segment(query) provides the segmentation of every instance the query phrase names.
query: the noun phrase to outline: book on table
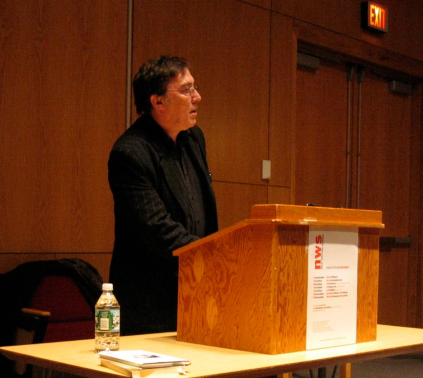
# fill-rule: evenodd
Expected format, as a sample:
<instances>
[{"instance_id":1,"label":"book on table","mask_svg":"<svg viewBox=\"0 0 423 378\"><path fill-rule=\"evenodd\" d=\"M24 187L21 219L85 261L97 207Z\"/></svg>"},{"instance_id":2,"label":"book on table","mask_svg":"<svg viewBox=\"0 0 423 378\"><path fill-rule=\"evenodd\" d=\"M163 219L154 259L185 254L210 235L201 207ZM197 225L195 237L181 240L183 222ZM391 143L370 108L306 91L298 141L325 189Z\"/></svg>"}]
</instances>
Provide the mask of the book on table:
<instances>
[{"instance_id":1,"label":"book on table","mask_svg":"<svg viewBox=\"0 0 423 378\"><path fill-rule=\"evenodd\" d=\"M103 351L98 353L101 360L111 361L126 365L129 365L141 369L151 369L171 367L179 366L183 367L192 364L189 360L157 353L155 353L143 350L122 350L118 351Z\"/></svg>"}]
</instances>

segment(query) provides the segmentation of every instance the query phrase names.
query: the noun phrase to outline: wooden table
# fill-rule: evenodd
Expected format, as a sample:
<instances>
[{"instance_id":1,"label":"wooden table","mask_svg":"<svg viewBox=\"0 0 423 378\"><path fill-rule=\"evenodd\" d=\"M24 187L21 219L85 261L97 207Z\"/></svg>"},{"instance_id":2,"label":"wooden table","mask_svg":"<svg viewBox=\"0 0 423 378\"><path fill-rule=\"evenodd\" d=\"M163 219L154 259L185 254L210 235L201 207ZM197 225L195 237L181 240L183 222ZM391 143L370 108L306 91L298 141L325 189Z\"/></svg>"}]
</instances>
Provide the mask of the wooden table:
<instances>
[{"instance_id":1,"label":"wooden table","mask_svg":"<svg viewBox=\"0 0 423 378\"><path fill-rule=\"evenodd\" d=\"M322 349L275 355L269 355L207 346L176 341L176 333L167 333L121 337L121 350L140 349L188 359L193 363L187 369L187 377L256 377L272 375L281 375L285 373L355 362L423 351L423 329L378 325L376 341ZM45 368L78 375L90 378L107 378L121 376L117 372L101 366L98 355L93 351L94 339L73 341L4 347L0 347L0 352L7 358ZM175 373L169 374L165 370L161 371L156 370L155 375L175 377Z\"/></svg>"}]
</instances>

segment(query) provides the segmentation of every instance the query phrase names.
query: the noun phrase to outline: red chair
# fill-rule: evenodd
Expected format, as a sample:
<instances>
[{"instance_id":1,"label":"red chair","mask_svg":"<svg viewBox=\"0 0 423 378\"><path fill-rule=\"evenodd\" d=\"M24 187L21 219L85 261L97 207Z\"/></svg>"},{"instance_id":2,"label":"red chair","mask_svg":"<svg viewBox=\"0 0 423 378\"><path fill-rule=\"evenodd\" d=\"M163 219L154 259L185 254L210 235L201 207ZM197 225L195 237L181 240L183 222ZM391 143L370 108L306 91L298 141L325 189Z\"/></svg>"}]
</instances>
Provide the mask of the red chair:
<instances>
[{"instance_id":1,"label":"red chair","mask_svg":"<svg viewBox=\"0 0 423 378\"><path fill-rule=\"evenodd\" d=\"M95 325L94 316L94 308L90 306L79 288L71 276L52 275L43 277L36 288L30 301L30 308L39 309L50 312L50 316L43 342L67 341L72 340L94 338L94 329Z\"/></svg>"},{"instance_id":2,"label":"red chair","mask_svg":"<svg viewBox=\"0 0 423 378\"><path fill-rule=\"evenodd\" d=\"M22 343L22 336L34 337L33 341L29 339L23 342L43 342L66 341L80 339L94 338L94 306L101 294L102 277L94 267L86 261L76 258L67 259L32 261L21 264L11 271L0 275L0 286L6 289L3 295L4 307L9 310L0 312L0 324L7 325L0 328L0 346L12 345L18 343ZM0 377L9 377L22 376L25 370L17 371L16 366L12 367L10 361L0 354ZM30 308L30 312L34 310L39 310L50 315L41 319L38 315L22 313L22 308ZM31 376L31 367L26 370L25 376ZM35 331L37 335L31 335Z\"/></svg>"}]
</instances>

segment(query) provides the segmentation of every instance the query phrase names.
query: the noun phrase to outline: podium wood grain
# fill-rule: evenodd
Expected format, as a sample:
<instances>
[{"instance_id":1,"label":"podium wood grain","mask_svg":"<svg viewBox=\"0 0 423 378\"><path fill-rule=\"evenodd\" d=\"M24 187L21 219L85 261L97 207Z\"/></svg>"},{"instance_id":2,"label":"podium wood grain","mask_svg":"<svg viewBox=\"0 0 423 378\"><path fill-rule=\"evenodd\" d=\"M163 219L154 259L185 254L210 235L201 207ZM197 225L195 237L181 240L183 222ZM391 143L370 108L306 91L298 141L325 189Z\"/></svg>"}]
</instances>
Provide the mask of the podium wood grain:
<instances>
[{"instance_id":1,"label":"podium wood grain","mask_svg":"<svg viewBox=\"0 0 423 378\"><path fill-rule=\"evenodd\" d=\"M305 350L306 344L308 259L307 254L309 224L348 227L358 227L359 235L357 330L357 342L376 340L379 229L382 225L380 212L281 205L253 206L251 218L175 251L179 259L178 323L177 327L178 340L207 345L270 354L278 354Z\"/></svg>"}]
</instances>

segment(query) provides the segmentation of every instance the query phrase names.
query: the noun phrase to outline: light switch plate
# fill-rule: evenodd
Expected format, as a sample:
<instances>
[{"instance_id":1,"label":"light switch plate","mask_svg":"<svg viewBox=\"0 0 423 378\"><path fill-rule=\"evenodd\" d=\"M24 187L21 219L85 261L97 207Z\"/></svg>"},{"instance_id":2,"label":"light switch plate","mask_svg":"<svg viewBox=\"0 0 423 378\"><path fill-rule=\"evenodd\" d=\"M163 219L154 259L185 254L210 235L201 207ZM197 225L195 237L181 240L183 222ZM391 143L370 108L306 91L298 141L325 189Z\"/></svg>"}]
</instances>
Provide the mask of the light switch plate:
<instances>
[{"instance_id":1,"label":"light switch plate","mask_svg":"<svg viewBox=\"0 0 423 378\"><path fill-rule=\"evenodd\" d=\"M271 161L269 160L263 160L262 163L262 179L265 180L270 180L271 176Z\"/></svg>"}]
</instances>

